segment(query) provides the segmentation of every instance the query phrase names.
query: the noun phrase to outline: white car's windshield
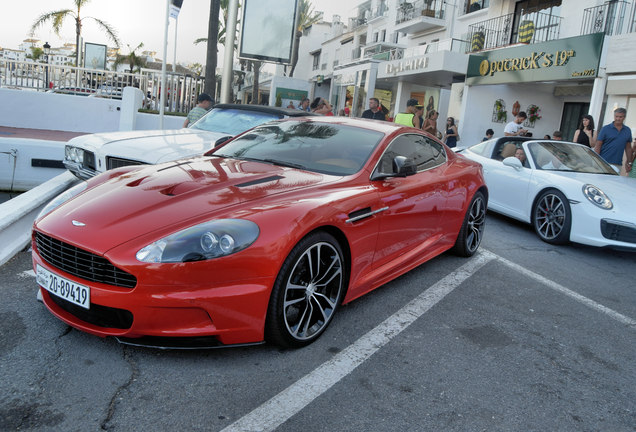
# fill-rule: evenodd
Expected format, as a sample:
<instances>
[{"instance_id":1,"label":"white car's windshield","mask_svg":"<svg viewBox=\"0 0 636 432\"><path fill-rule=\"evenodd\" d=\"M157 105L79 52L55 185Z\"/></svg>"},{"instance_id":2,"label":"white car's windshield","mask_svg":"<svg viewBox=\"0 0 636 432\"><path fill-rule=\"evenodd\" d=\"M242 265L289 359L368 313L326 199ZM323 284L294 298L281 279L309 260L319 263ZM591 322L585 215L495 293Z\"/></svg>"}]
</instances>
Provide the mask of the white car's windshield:
<instances>
[{"instance_id":1,"label":"white car's windshield","mask_svg":"<svg viewBox=\"0 0 636 432\"><path fill-rule=\"evenodd\" d=\"M251 128L269 121L282 118L282 115L271 113L251 111L242 109L213 108L212 110L191 126L191 128L214 132L217 132L234 136Z\"/></svg>"},{"instance_id":2,"label":"white car's windshield","mask_svg":"<svg viewBox=\"0 0 636 432\"><path fill-rule=\"evenodd\" d=\"M564 142L547 141L545 142L534 142L528 143L528 148L537 168L544 170L569 171L601 174L614 175L618 175L611 166L590 148L582 145Z\"/></svg>"},{"instance_id":3,"label":"white car's windshield","mask_svg":"<svg viewBox=\"0 0 636 432\"><path fill-rule=\"evenodd\" d=\"M379 132L341 125L316 122L304 120L305 121L294 121L276 122L258 127L215 151L212 156L261 161L278 165L335 175L348 175L358 172L363 166L384 135Z\"/></svg>"}]
</instances>

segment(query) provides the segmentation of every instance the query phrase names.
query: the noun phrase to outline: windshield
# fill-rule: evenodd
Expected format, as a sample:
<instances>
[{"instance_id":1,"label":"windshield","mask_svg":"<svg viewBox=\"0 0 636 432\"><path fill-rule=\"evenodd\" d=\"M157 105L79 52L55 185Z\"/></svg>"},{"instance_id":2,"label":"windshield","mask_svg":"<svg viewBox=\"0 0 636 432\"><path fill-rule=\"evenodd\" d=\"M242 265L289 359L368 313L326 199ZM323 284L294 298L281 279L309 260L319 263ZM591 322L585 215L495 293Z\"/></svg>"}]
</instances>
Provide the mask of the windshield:
<instances>
[{"instance_id":1,"label":"windshield","mask_svg":"<svg viewBox=\"0 0 636 432\"><path fill-rule=\"evenodd\" d=\"M333 175L348 175L358 172L363 166L384 135L379 132L355 127L304 120L305 121L292 121L276 122L259 127L240 137L217 150L211 155L247 160L253 160Z\"/></svg>"},{"instance_id":2,"label":"windshield","mask_svg":"<svg viewBox=\"0 0 636 432\"><path fill-rule=\"evenodd\" d=\"M256 126L272 120L276 120L283 117L277 114L251 111L242 109L234 109L214 108L191 126L191 128L226 134L234 136Z\"/></svg>"},{"instance_id":3,"label":"windshield","mask_svg":"<svg viewBox=\"0 0 636 432\"><path fill-rule=\"evenodd\" d=\"M611 166L590 148L586 146L564 142L532 142L528 144L528 148L537 168L542 170L569 171L613 175L618 175Z\"/></svg>"}]
</instances>

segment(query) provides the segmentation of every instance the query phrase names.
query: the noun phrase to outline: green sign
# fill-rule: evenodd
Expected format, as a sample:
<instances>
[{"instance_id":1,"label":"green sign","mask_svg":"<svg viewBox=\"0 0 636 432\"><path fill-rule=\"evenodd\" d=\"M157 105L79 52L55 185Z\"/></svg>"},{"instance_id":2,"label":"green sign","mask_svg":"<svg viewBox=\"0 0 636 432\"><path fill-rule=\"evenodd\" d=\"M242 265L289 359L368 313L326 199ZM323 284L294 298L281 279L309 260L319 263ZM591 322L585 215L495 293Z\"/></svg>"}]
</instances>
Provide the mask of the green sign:
<instances>
[{"instance_id":1,"label":"green sign","mask_svg":"<svg viewBox=\"0 0 636 432\"><path fill-rule=\"evenodd\" d=\"M470 85L511 83L595 78L598 74L598 70L604 37L603 32L589 35L568 38L547 42L505 49L501 49L470 55L466 79L466 84Z\"/></svg>"},{"instance_id":2,"label":"green sign","mask_svg":"<svg viewBox=\"0 0 636 432\"><path fill-rule=\"evenodd\" d=\"M279 87L275 89L277 98L280 95L282 99L299 100L299 101L307 97L308 93L307 91L304 91Z\"/></svg>"}]
</instances>

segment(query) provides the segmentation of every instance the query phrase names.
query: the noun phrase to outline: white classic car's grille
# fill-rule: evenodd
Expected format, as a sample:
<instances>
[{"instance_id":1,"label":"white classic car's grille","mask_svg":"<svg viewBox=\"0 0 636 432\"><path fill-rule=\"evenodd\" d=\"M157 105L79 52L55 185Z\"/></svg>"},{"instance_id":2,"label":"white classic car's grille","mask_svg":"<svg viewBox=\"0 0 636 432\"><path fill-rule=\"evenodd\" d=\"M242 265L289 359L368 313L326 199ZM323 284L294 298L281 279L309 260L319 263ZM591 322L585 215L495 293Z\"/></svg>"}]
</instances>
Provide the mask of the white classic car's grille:
<instances>
[{"instance_id":1,"label":"white classic car's grille","mask_svg":"<svg viewBox=\"0 0 636 432\"><path fill-rule=\"evenodd\" d=\"M106 160L107 170L117 168L134 165L142 165L146 163L135 160L132 160L114 157L107 157Z\"/></svg>"}]
</instances>

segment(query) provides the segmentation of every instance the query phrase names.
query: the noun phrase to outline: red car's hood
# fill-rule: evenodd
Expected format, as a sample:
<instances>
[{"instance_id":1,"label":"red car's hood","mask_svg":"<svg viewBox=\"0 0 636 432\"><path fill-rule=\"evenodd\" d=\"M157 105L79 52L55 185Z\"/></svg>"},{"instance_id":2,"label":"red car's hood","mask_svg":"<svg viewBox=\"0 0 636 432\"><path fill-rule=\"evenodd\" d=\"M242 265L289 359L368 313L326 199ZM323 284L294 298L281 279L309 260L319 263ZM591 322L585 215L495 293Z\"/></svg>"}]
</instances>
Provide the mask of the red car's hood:
<instances>
[{"instance_id":1,"label":"red car's hood","mask_svg":"<svg viewBox=\"0 0 636 432\"><path fill-rule=\"evenodd\" d=\"M104 253L110 249L134 238L156 232L156 240L181 229L210 219L228 217L221 210L231 208L248 201L260 200L275 195L334 181L337 177L271 165L263 163L211 157L197 157L148 167L115 177L87 190L59 207L36 223L37 227L43 231L62 238L81 247L97 253ZM262 204L272 206L272 200ZM86 226L75 226L79 223Z\"/></svg>"}]
</instances>

